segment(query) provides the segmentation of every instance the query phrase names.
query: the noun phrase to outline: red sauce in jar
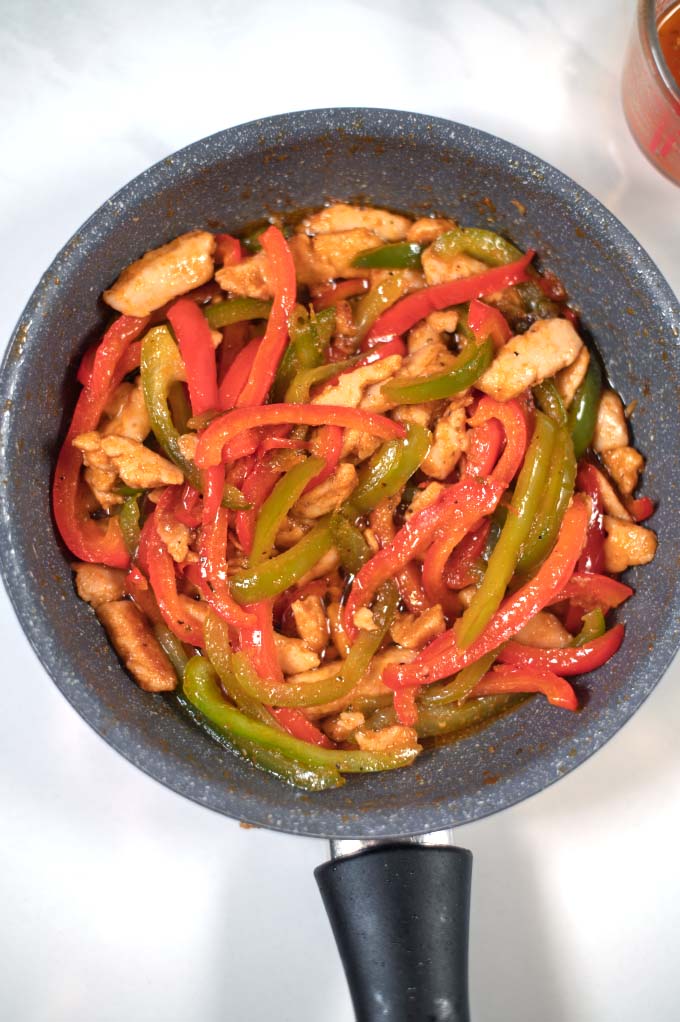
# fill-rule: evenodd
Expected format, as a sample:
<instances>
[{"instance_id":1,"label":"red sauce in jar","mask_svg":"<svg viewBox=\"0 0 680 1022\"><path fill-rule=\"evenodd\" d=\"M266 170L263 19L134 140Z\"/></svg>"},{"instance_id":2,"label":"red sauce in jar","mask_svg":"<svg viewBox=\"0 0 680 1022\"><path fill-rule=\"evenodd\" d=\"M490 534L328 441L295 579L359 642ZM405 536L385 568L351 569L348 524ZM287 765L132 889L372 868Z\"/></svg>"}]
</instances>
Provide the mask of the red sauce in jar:
<instances>
[{"instance_id":1,"label":"red sauce in jar","mask_svg":"<svg viewBox=\"0 0 680 1022\"><path fill-rule=\"evenodd\" d=\"M677 4L664 18L658 26L659 41L667 65L676 82L680 85L680 4Z\"/></svg>"}]
</instances>

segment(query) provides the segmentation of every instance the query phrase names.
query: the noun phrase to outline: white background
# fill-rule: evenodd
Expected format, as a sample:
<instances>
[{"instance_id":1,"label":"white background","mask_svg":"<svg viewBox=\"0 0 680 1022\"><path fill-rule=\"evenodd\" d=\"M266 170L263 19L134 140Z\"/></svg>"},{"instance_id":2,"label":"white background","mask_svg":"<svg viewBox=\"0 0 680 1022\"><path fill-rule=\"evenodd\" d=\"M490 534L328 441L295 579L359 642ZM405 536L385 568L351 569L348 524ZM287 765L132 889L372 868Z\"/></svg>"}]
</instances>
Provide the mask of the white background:
<instances>
[{"instance_id":1,"label":"white background","mask_svg":"<svg viewBox=\"0 0 680 1022\"><path fill-rule=\"evenodd\" d=\"M0 188L1 260L0 344L4 344L42 270L85 217L132 176L179 147L227 126L268 114L324 105L388 106L440 115L497 133L552 162L596 195L631 229L679 291L680 191L647 165L628 135L619 103L619 74L634 4L620 0L546 0L306 2L68 2L0 0ZM137 771L108 747L76 716L39 666L1 593L0 642L3 664L0 713L0 1018L13 1022L242 1022L350 1022L350 1002L311 871L326 855L325 843L248 829L183 800ZM679 671L677 663L638 714L606 748L561 783L508 812L459 830L458 841L475 853L471 941L474 1022L672 1022L679 1018L680 836Z\"/></svg>"}]
</instances>

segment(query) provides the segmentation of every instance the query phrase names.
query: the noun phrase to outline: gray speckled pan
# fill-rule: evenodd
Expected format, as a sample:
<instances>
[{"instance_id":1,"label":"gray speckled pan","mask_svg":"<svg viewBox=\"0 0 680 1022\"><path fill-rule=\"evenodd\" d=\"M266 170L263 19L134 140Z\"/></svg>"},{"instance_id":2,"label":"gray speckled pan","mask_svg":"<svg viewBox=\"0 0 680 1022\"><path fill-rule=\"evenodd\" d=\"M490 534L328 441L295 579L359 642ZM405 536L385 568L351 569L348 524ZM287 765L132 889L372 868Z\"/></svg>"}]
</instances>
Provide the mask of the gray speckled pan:
<instances>
[{"instance_id":1,"label":"gray speckled pan","mask_svg":"<svg viewBox=\"0 0 680 1022\"><path fill-rule=\"evenodd\" d=\"M664 673L680 641L680 601L677 556L680 545L680 495L675 455L680 428L679 306L645 251L604 207L561 173L520 149L474 129L424 116L393 111L344 109L304 112L253 122L198 142L149 169L102 206L67 244L45 274L21 317L3 366L1 383L0 542L4 580L21 622L42 663L71 704L114 748L156 779L200 803L244 821L302 834L337 837L389 837L425 832L477 819L535 793L584 761L627 721ZM143 694L122 670L91 611L75 597L67 556L53 533L48 490L58 442L74 402L76 359L107 318L98 296L132 258L190 228L235 230L264 214L320 204L330 199L359 199L414 213L445 212L470 225L488 225L511 236L520 246L538 248L542 261L562 278L603 356L610 376L626 402L636 398L635 442L649 459L644 490L660 501L653 523L661 545L655 565L629 573L637 594L622 611L628 629L623 650L610 664L578 683L585 707L577 714L556 711L537 698L483 732L427 753L409 770L350 779L342 790L312 795L300 793L259 772L210 740L162 699Z\"/></svg>"}]
</instances>

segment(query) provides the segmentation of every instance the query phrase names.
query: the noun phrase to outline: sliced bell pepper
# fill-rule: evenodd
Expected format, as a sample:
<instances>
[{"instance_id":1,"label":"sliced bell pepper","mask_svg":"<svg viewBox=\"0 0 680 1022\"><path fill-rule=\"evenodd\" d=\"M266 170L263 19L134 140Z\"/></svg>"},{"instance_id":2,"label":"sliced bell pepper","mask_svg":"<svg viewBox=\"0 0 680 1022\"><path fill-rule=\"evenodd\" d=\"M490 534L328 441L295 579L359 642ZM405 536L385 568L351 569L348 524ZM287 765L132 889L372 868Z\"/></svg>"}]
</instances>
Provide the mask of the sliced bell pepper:
<instances>
[{"instance_id":1,"label":"sliced bell pepper","mask_svg":"<svg viewBox=\"0 0 680 1022\"><path fill-rule=\"evenodd\" d=\"M408 288L408 279L406 275L395 273L391 273L366 294L361 297L355 306L354 317L357 338L361 341L361 350L366 351L375 346L369 341L369 337L373 332L374 326L391 306L400 300ZM380 336L385 337L387 332L383 331Z\"/></svg>"},{"instance_id":2,"label":"sliced bell pepper","mask_svg":"<svg viewBox=\"0 0 680 1022\"><path fill-rule=\"evenodd\" d=\"M284 399L285 403L301 404L308 403L310 399L310 392L312 387L321 383L326 382L339 375L345 370L357 366L357 359L350 359L339 362L328 364L302 370L296 373L285 392Z\"/></svg>"},{"instance_id":3,"label":"sliced bell pepper","mask_svg":"<svg viewBox=\"0 0 680 1022\"><path fill-rule=\"evenodd\" d=\"M549 476L534 519L516 565L518 575L525 577L542 561L554 544L564 514L573 494L576 474L576 465L571 438L565 427L559 427L556 436Z\"/></svg>"},{"instance_id":4,"label":"sliced bell pepper","mask_svg":"<svg viewBox=\"0 0 680 1022\"><path fill-rule=\"evenodd\" d=\"M242 248L239 239L227 233L217 233L215 236L216 243L215 256L215 260L219 265L228 266L238 264L242 258Z\"/></svg>"},{"instance_id":5,"label":"sliced bell pepper","mask_svg":"<svg viewBox=\"0 0 680 1022\"><path fill-rule=\"evenodd\" d=\"M264 338L256 354L251 373L237 400L238 407L257 406L262 405L266 398L274 378L288 339L288 323L295 303L296 293L296 279L295 266L290 249L282 232L272 224L260 237L260 242L269 260L270 278L274 291L274 299Z\"/></svg>"},{"instance_id":6,"label":"sliced bell pepper","mask_svg":"<svg viewBox=\"0 0 680 1022\"><path fill-rule=\"evenodd\" d=\"M204 315L195 303L188 298L181 298L168 308L167 317L177 339L180 354L184 362L186 376L193 415L199 415L218 406L217 375L216 357L209 326Z\"/></svg>"},{"instance_id":7,"label":"sliced bell pepper","mask_svg":"<svg viewBox=\"0 0 680 1022\"><path fill-rule=\"evenodd\" d=\"M577 494L565 515L555 546L534 577L505 599L479 638L464 650L458 646L454 629L450 629L432 641L411 664L388 666L383 674L383 682L393 689L431 683L454 674L511 638L537 613L555 600L556 596L561 593L570 577L585 542L590 503Z\"/></svg>"},{"instance_id":8,"label":"sliced bell pepper","mask_svg":"<svg viewBox=\"0 0 680 1022\"><path fill-rule=\"evenodd\" d=\"M294 308L289 324L290 340L279 365L272 390L272 400L277 401L283 399L297 377L304 372L320 368L326 360L331 337L335 326L335 310L331 307L317 314L313 308L309 311L303 306L299 305Z\"/></svg>"},{"instance_id":9,"label":"sliced bell pepper","mask_svg":"<svg viewBox=\"0 0 680 1022\"><path fill-rule=\"evenodd\" d=\"M376 248L368 249L357 254L352 261L351 267L361 269L418 269L421 265L421 258L422 246L417 243L404 241L382 245Z\"/></svg>"},{"instance_id":10,"label":"sliced bell pepper","mask_svg":"<svg viewBox=\"0 0 680 1022\"><path fill-rule=\"evenodd\" d=\"M467 318L467 325L480 343L488 338L492 341L494 349L499 349L511 338L512 332L507 321L500 310L475 298L470 303Z\"/></svg>"},{"instance_id":11,"label":"sliced bell pepper","mask_svg":"<svg viewBox=\"0 0 680 1022\"><path fill-rule=\"evenodd\" d=\"M518 401L499 402L485 395L479 402L475 411L468 421L473 430L464 476L483 479L488 476L502 492L507 489L522 465L525 457L528 439L527 420ZM490 472L487 465L495 458L498 433L490 433L489 423L496 420L500 423L505 434L505 447ZM484 430L483 438L477 437L477 431L482 426Z\"/></svg>"},{"instance_id":12,"label":"sliced bell pepper","mask_svg":"<svg viewBox=\"0 0 680 1022\"><path fill-rule=\"evenodd\" d=\"M95 399L109 393L112 389L112 381L121 360L130 344L138 338L146 327L149 317L140 318L122 315L115 320L105 333L95 352L90 377L87 385Z\"/></svg>"},{"instance_id":13,"label":"sliced bell pepper","mask_svg":"<svg viewBox=\"0 0 680 1022\"><path fill-rule=\"evenodd\" d=\"M493 665L497 658L497 651L492 651L473 663L469 664L460 671L450 680L442 683L424 687L421 694L423 704L429 707L443 706L453 702L458 703L466 698Z\"/></svg>"},{"instance_id":14,"label":"sliced bell pepper","mask_svg":"<svg viewBox=\"0 0 680 1022\"><path fill-rule=\"evenodd\" d=\"M249 502L250 508L237 514L235 522L236 533L241 547L246 554L250 554L254 539L256 523L260 508L269 496L283 470L272 463L271 459L256 460L248 472L242 486L243 495Z\"/></svg>"},{"instance_id":15,"label":"sliced bell pepper","mask_svg":"<svg viewBox=\"0 0 680 1022\"><path fill-rule=\"evenodd\" d=\"M488 562L484 577L470 604L455 626L458 645L461 649L469 646L482 632L500 605L515 568L521 547L528 535L540 502L548 475L557 426L547 417L538 411L536 415L534 430L514 492L505 524Z\"/></svg>"},{"instance_id":16,"label":"sliced bell pepper","mask_svg":"<svg viewBox=\"0 0 680 1022\"><path fill-rule=\"evenodd\" d=\"M599 637L579 646L554 649L542 649L525 645L515 641L508 642L498 653L498 659L504 663L550 671L562 676L571 676L594 670L608 661L619 649L623 640L625 628L623 624L617 624Z\"/></svg>"},{"instance_id":17,"label":"sliced bell pepper","mask_svg":"<svg viewBox=\"0 0 680 1022\"><path fill-rule=\"evenodd\" d=\"M600 573L604 570L605 564L604 551L605 537L603 504L600 488L598 471L590 462L580 461L576 477L576 489L589 495L591 499L591 513L586 544L577 566L578 572Z\"/></svg>"},{"instance_id":18,"label":"sliced bell pepper","mask_svg":"<svg viewBox=\"0 0 680 1022\"><path fill-rule=\"evenodd\" d=\"M565 407L559 392L552 379L546 379L532 388L532 393L537 406L559 426L566 426L567 422L567 415Z\"/></svg>"},{"instance_id":19,"label":"sliced bell pepper","mask_svg":"<svg viewBox=\"0 0 680 1022\"><path fill-rule=\"evenodd\" d=\"M316 477L324 466L322 459L312 456L292 467L275 485L273 489L262 505L257 516L249 561L251 566L257 565L270 555L274 548L275 537L285 517L303 493L309 482Z\"/></svg>"},{"instance_id":20,"label":"sliced bell pepper","mask_svg":"<svg viewBox=\"0 0 680 1022\"><path fill-rule=\"evenodd\" d=\"M324 749L333 749L337 746L298 709L285 707L273 707L271 711L274 718L288 734L297 739Z\"/></svg>"},{"instance_id":21,"label":"sliced bell pepper","mask_svg":"<svg viewBox=\"0 0 680 1022\"><path fill-rule=\"evenodd\" d=\"M268 319L272 306L272 302L244 297L235 297L207 306L203 311L209 325L213 329L219 329L237 323L253 320Z\"/></svg>"},{"instance_id":22,"label":"sliced bell pepper","mask_svg":"<svg viewBox=\"0 0 680 1022\"><path fill-rule=\"evenodd\" d=\"M319 429L309 443L311 453L323 460L324 466L319 473L307 485L305 493L319 485L334 472L338 464L342 450L342 431L338 426L326 425Z\"/></svg>"},{"instance_id":23,"label":"sliced bell pepper","mask_svg":"<svg viewBox=\"0 0 680 1022\"><path fill-rule=\"evenodd\" d=\"M179 497L175 505L174 511L176 519L190 528L197 528L201 523L202 517L201 494L187 482L182 489Z\"/></svg>"},{"instance_id":24,"label":"sliced bell pepper","mask_svg":"<svg viewBox=\"0 0 680 1022\"><path fill-rule=\"evenodd\" d=\"M146 572L161 614L168 628L182 641L196 647L202 647L203 642L202 622L198 614L192 614L191 599L180 600L175 572L175 564L156 528L155 511L146 520L141 533L138 554L139 561ZM174 498L168 487L161 497L159 507L166 500Z\"/></svg>"},{"instance_id":25,"label":"sliced bell pepper","mask_svg":"<svg viewBox=\"0 0 680 1022\"><path fill-rule=\"evenodd\" d=\"M483 574L483 568L480 562L483 553L486 547L491 526L491 519L485 518L478 523L455 549L446 562L443 574L445 585L450 589L458 590L479 582Z\"/></svg>"},{"instance_id":26,"label":"sliced bell pepper","mask_svg":"<svg viewBox=\"0 0 680 1022\"><path fill-rule=\"evenodd\" d=\"M359 484L348 500L348 511L358 513L366 513L401 490L406 483L417 470L428 452L432 439L430 431L416 423L407 423L405 427L406 435L404 439L387 441L371 458L364 470L360 473Z\"/></svg>"},{"instance_id":27,"label":"sliced bell pepper","mask_svg":"<svg viewBox=\"0 0 680 1022\"><path fill-rule=\"evenodd\" d=\"M295 583L318 563L321 557L331 549L332 542L327 522L322 519L307 534L292 547L284 552L253 568L236 572L231 576L230 585L234 599L241 604L248 604L274 597Z\"/></svg>"},{"instance_id":28,"label":"sliced bell pepper","mask_svg":"<svg viewBox=\"0 0 680 1022\"><path fill-rule=\"evenodd\" d=\"M417 718L414 725L419 738L437 737L458 734L471 728L476 727L518 706L526 700L527 696L507 695L498 695L470 700L461 704L441 705L419 704ZM393 705L375 710L367 720L366 726L372 729L379 729L397 723L397 717Z\"/></svg>"},{"instance_id":29,"label":"sliced bell pepper","mask_svg":"<svg viewBox=\"0 0 680 1022\"><path fill-rule=\"evenodd\" d=\"M136 494L127 498L122 507L118 518L120 526L125 542L126 546L131 557L135 554L139 543L140 533L139 517L140 519L139 498Z\"/></svg>"},{"instance_id":30,"label":"sliced bell pepper","mask_svg":"<svg viewBox=\"0 0 680 1022\"><path fill-rule=\"evenodd\" d=\"M598 359L595 354L591 352L589 365L585 378L577 390L568 411L568 426L573 438L575 457L580 459L592 442L602 390L602 375Z\"/></svg>"},{"instance_id":31,"label":"sliced bell pepper","mask_svg":"<svg viewBox=\"0 0 680 1022\"><path fill-rule=\"evenodd\" d=\"M527 279L526 269L535 255L534 251L530 250L515 262L492 269L476 275L424 288L401 299L378 318L365 338L369 346L379 338L401 335L427 316L431 312L471 301Z\"/></svg>"},{"instance_id":32,"label":"sliced bell pepper","mask_svg":"<svg viewBox=\"0 0 680 1022\"><path fill-rule=\"evenodd\" d=\"M493 343L489 337L479 343L468 343L457 356L449 368L443 372L409 381L392 380L382 387L382 392L389 401L401 404L417 404L451 397L471 387L491 364L493 357Z\"/></svg>"},{"instance_id":33,"label":"sliced bell pepper","mask_svg":"<svg viewBox=\"0 0 680 1022\"><path fill-rule=\"evenodd\" d=\"M547 670L522 666L511 665L495 667L481 679L470 694L470 698L503 694L541 692L551 705L572 711L578 710L578 701L572 686L563 678Z\"/></svg>"},{"instance_id":34,"label":"sliced bell pepper","mask_svg":"<svg viewBox=\"0 0 680 1022\"><path fill-rule=\"evenodd\" d=\"M226 554L228 531L228 511L220 508L214 520L203 524L200 534L199 553L200 574L203 581L202 591L205 598L210 605L227 623L236 628L240 627L245 628L254 627L255 621L254 616L235 602L231 592L227 574L228 568Z\"/></svg>"},{"instance_id":35,"label":"sliced bell pepper","mask_svg":"<svg viewBox=\"0 0 680 1022\"><path fill-rule=\"evenodd\" d=\"M616 579L600 574L575 572L562 590L554 597L554 603L570 600L583 610L587 611L599 607L604 613L619 606L634 594L634 589Z\"/></svg>"},{"instance_id":36,"label":"sliced bell pepper","mask_svg":"<svg viewBox=\"0 0 680 1022\"><path fill-rule=\"evenodd\" d=\"M317 426L329 424L361 430L384 439L405 437L405 430L401 425L384 416L342 406L275 404L235 409L212 421L200 436L196 454L196 464L202 469L221 463L223 447L244 431L254 427L283 424L299 424Z\"/></svg>"},{"instance_id":37,"label":"sliced bell pepper","mask_svg":"<svg viewBox=\"0 0 680 1022\"><path fill-rule=\"evenodd\" d=\"M182 453L179 443L179 433L173 421L168 402L168 393L173 382L186 380L185 368L178 349L167 327L159 326L150 329L142 341L141 364L141 377L145 401L153 433L164 452L183 472L187 480L197 489L201 488L200 474L196 468Z\"/></svg>"},{"instance_id":38,"label":"sliced bell pepper","mask_svg":"<svg viewBox=\"0 0 680 1022\"><path fill-rule=\"evenodd\" d=\"M433 253L445 259L452 259L459 254L463 253L484 262L489 266L498 267L513 263L521 258L521 250L497 233L485 229L457 227L439 236L433 244Z\"/></svg>"},{"instance_id":39,"label":"sliced bell pepper","mask_svg":"<svg viewBox=\"0 0 680 1022\"><path fill-rule=\"evenodd\" d=\"M312 292L313 305L317 312L335 305L339 302L367 292L369 288L369 280L365 278L355 278L337 282L333 282L329 285Z\"/></svg>"},{"instance_id":40,"label":"sliced bell pepper","mask_svg":"<svg viewBox=\"0 0 680 1022\"><path fill-rule=\"evenodd\" d=\"M255 359L262 342L262 338L253 338L238 353L221 381L218 392L218 404L221 409L226 410L235 407L239 396L252 373Z\"/></svg>"},{"instance_id":41,"label":"sliced bell pepper","mask_svg":"<svg viewBox=\"0 0 680 1022\"><path fill-rule=\"evenodd\" d=\"M415 563L409 562L395 574L395 578L401 598L410 612L419 614L430 606L422 586L419 570ZM390 545L396 532L393 516L398 498L396 494L391 500L381 502L371 513L370 518L371 527L381 547L385 548Z\"/></svg>"},{"instance_id":42,"label":"sliced bell pepper","mask_svg":"<svg viewBox=\"0 0 680 1022\"><path fill-rule=\"evenodd\" d=\"M642 497L638 498L629 498L626 502L627 509L636 523L640 523L648 519L655 512L655 503L648 497Z\"/></svg>"}]
</instances>

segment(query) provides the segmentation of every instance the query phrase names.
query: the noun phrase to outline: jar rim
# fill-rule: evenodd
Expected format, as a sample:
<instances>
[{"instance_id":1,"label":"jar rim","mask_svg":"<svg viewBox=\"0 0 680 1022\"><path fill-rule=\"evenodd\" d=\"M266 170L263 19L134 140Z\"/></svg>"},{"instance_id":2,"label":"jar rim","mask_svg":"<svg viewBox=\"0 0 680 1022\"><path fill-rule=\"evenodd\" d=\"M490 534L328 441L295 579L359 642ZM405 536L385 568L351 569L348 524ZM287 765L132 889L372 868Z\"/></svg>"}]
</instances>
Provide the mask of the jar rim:
<instances>
[{"instance_id":1,"label":"jar rim","mask_svg":"<svg viewBox=\"0 0 680 1022\"><path fill-rule=\"evenodd\" d=\"M673 76L667 63L660 43L655 0L639 0L639 15L640 29L644 32L653 57L656 68L664 84L676 103L680 104L680 85ZM670 13L674 9L671 5Z\"/></svg>"}]
</instances>

